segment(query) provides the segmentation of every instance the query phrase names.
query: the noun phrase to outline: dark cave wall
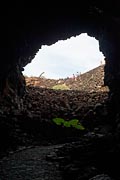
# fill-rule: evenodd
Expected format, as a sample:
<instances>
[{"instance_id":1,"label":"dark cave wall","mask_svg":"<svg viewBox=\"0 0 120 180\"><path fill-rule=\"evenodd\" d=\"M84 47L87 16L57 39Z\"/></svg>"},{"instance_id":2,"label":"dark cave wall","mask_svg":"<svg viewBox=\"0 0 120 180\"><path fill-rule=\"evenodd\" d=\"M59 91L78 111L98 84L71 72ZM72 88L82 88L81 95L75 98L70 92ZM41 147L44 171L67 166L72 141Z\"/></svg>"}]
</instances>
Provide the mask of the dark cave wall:
<instances>
[{"instance_id":1,"label":"dark cave wall","mask_svg":"<svg viewBox=\"0 0 120 180\"><path fill-rule=\"evenodd\" d=\"M100 49L106 57L105 76L105 85L108 85L110 89L110 97L118 107L120 100L120 90L118 85L120 84L120 60L119 56L120 38L120 20L119 7L117 3L110 1L109 5L104 3L97 3L93 1L86 2L75 11L72 9L67 10L65 9L54 9L50 11L46 9L45 13L41 13L41 8L37 8L33 7L31 8L20 6L18 4L17 8L7 10L8 14L3 15L2 21L3 25L1 36L1 40L3 48L1 48L0 75L0 92L3 97L7 96L7 94L12 94L12 98L17 95L21 98L25 91L25 81L22 75L22 71L24 66L31 62L35 55L42 45L49 45L54 43L59 40L63 40L69 38L69 37L78 35L85 32L99 40L100 45Z\"/></svg>"},{"instance_id":2,"label":"dark cave wall","mask_svg":"<svg viewBox=\"0 0 120 180\"><path fill-rule=\"evenodd\" d=\"M115 111L120 112L120 55L119 51L120 45L120 18L112 18L107 20L105 28L99 42L100 42L100 48L103 53L104 53L106 62L105 69L105 75L104 84L108 86L109 86L110 92L109 96L111 103L111 111Z\"/></svg>"}]
</instances>

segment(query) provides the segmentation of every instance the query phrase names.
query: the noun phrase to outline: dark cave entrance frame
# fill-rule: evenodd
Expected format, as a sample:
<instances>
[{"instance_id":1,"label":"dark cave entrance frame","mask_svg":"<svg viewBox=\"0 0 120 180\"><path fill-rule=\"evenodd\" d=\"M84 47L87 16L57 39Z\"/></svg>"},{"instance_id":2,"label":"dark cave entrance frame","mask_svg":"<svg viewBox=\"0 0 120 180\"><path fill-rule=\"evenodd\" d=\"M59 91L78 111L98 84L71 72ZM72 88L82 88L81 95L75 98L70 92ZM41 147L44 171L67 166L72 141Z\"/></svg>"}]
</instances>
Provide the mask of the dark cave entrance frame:
<instances>
[{"instance_id":1,"label":"dark cave entrance frame","mask_svg":"<svg viewBox=\"0 0 120 180\"><path fill-rule=\"evenodd\" d=\"M104 64L104 54L102 58L102 53L99 49L99 41L94 37L88 36L88 34L86 33L81 33L81 34L76 36L72 36L64 40L59 40L55 43L50 45L51 46L46 45L42 46L36 54L34 58L31 63L29 63L30 66L28 67L24 73L25 76L30 77L41 77L39 78L46 77L43 75L47 75L44 73L48 71L45 70L45 64L44 66L40 68L39 64L39 70L37 66L40 61L41 61L41 67L42 65L42 61L44 64L44 57L48 62L48 68L50 63L52 63L52 59L50 57L51 61L48 61L47 59L49 59L48 54L46 59L46 55L45 57L44 54L52 53L54 56L54 52L56 55L56 48L59 53L60 54L57 53L57 55L59 60L59 54L61 57L61 60L60 60L62 63L62 56L66 56L66 60L67 58L69 61L69 49L71 53L72 52L72 48L70 47L73 47L73 51L72 56L75 55L75 56L73 60L70 60L70 64L72 62L73 62L71 65L72 68L72 64L75 65L78 61L82 63L81 66L84 70L84 65L86 62L86 67L88 63L91 64L89 68L87 66L86 70L81 71L78 67L81 65L79 63L79 66L75 68L74 69L70 74L70 71L68 67L68 73L69 74L65 73L66 75L67 76L63 75L65 77L59 76L61 75L58 76L57 73L60 74L60 72L55 73L54 68L53 71L54 75L58 77L56 77L57 78L51 77L48 74L46 79L54 79L56 80L70 78L74 77L73 78L77 79L77 76L93 69L99 66ZM57 69L57 67L61 69L63 66L64 68L64 63L61 67L57 66L57 61L59 65L59 62L56 60L57 58L56 56L56 59L54 58L53 57L53 62L56 66ZM90 52L91 45L93 47L95 51L95 56L93 50L91 54L91 50ZM70 67L69 62L68 60L68 64L66 61L65 66L66 68L66 66ZM82 46L82 41L84 45L83 49L84 55L81 50ZM78 50L74 52L74 45L77 49ZM64 54L62 53L62 49L64 50L65 47L65 51L66 50ZM86 56L87 52L88 50L88 53L87 58L83 58ZM94 64L92 66L92 56L93 58L93 62ZM34 69L32 70L32 65L33 64L34 65ZM83 56L79 57L80 53ZM79 58L81 60L76 60L76 57L77 59ZM40 69L43 70L40 72L39 73ZM75 54L77 53L77 58ZM32 74L30 71L31 69L32 71ZM96 59L94 58L96 55ZM82 59L86 59L85 61ZM35 73L34 73L36 71L36 76ZM97 58L98 56L99 58L99 59ZM82 62L84 61L85 63ZM37 63L36 65L34 64ZM47 68L47 63L46 66ZM85 49L86 47L86 51ZM67 50L67 54L66 52ZM90 58L89 56L90 54Z\"/></svg>"},{"instance_id":2,"label":"dark cave entrance frame","mask_svg":"<svg viewBox=\"0 0 120 180\"><path fill-rule=\"evenodd\" d=\"M91 35L88 35L88 33L87 32L83 32L77 35L72 36L66 39L63 40L66 41L73 37L73 38L77 38L77 36L83 35L82 34L87 34L88 37L90 37L90 38L95 38L96 41L98 41L99 51L100 53L104 53L100 51L100 43L99 43L99 39L96 39L96 37ZM104 59L101 60L100 62L100 65L103 65L102 63L102 60L104 60L105 61L105 57L104 54L103 55L104 56ZM63 90L68 90L68 87L67 86L63 87ZM66 78L60 78L58 79L58 82L59 80L64 80L67 79L67 77ZM59 40L57 41L54 44L50 44L51 47L53 45L59 42ZM40 78L42 78L42 76L39 76ZM36 54L37 56L38 50ZM104 77L103 77L103 81L104 81ZM55 87L59 89L59 87ZM56 85L57 86L58 85L59 86L59 84ZM105 84L102 84L102 86ZM39 50L41 50L40 48ZM34 59L32 61L34 61ZM86 63L88 62L86 61ZM34 75L33 77L35 77ZM75 79L77 79L76 77ZM60 87L61 89L62 87ZM42 73L41 74L42 75ZM48 78L48 79L50 79ZM69 89L69 90L71 90ZM61 40L62 40L62 39ZM105 66L105 65L104 65ZM93 69L94 69L94 68ZM92 69L91 69L92 70ZM76 71L77 72L77 71ZM72 76L71 76L72 77ZM76 76L77 77L77 76ZM57 81L56 81L57 82ZM73 82L74 83L74 82ZM104 83L104 82L103 82ZM61 85L61 84L60 85ZM65 84L66 85L66 84ZM65 89L64 89L65 88Z\"/></svg>"},{"instance_id":3,"label":"dark cave entrance frame","mask_svg":"<svg viewBox=\"0 0 120 180\"><path fill-rule=\"evenodd\" d=\"M19 23L18 20L13 28L14 30L17 26L22 28L18 34L17 30L15 35L17 44L15 44L17 51L16 58L19 63L24 67L31 62L42 45L49 45L53 44L59 40L65 40L70 37L79 35L82 33L87 33L91 37L95 37L99 42L100 51L102 52L105 57L105 82L104 80L105 85L112 89L112 84L114 84L113 79L117 79L117 75L120 70L119 61L119 46L120 38L119 34L120 30L119 20L115 16L115 10L112 17L109 13L108 4L105 9L101 5L99 8L99 4L89 6L91 2L88 2L88 7L87 4L84 6L79 7L79 11L75 13L72 13L68 10L66 14L59 12L59 11L52 15L51 13L45 16L37 12L34 8L32 13L29 17L26 9L22 16L24 20ZM14 47L13 38L10 33L11 40L13 44L9 49L9 52L13 52L12 48ZM111 79L112 76L112 81Z\"/></svg>"},{"instance_id":4,"label":"dark cave entrance frame","mask_svg":"<svg viewBox=\"0 0 120 180\"><path fill-rule=\"evenodd\" d=\"M119 51L120 33L119 12L117 6L116 9L118 14L116 14L116 11L112 11L112 15L107 3L106 4L106 8L101 6L99 8L99 4L93 5L88 2L88 5L83 6L79 7L79 11L75 13L75 14L68 10L66 14L62 13L61 11L57 13L57 12L52 15L51 13L44 16L44 14L41 14L33 8L32 14L28 13L32 9L25 9L25 11L21 13L17 13L20 11L16 11L16 17L19 17L17 22L10 13L8 17L8 26L12 28L8 31L9 43L8 53L6 53L3 49L1 58L6 60L3 63L3 60L0 67L1 71L1 85L1 89L3 88L6 78L10 73L12 77L14 70L18 75L21 71L22 67L25 67L34 57L36 53L42 45L49 45L53 44L59 40L64 40L72 36L76 36L82 33L86 32L89 36L94 37L99 41L100 51L104 54L105 58L105 85L109 86L110 90L119 92L118 84L120 83L119 77L120 67L120 63L119 59L120 59ZM19 67L19 72L15 69L17 64ZM19 74L16 78L16 82L19 81ZM3 42L8 42L8 38L7 40L3 38ZM7 57L9 53L10 58ZM98 5L97 10L95 7ZM80 10L85 10L84 12ZM3 37L8 37L4 35ZM91 11L89 11L90 9L91 6Z\"/></svg>"}]
</instances>

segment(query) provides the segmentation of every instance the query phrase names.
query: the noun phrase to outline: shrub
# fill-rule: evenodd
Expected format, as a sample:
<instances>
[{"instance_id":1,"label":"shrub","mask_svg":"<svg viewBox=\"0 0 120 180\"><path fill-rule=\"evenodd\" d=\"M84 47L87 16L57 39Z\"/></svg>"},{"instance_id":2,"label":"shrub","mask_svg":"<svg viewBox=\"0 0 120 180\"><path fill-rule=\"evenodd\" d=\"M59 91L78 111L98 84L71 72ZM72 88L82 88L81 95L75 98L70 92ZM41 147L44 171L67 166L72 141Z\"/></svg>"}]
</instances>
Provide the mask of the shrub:
<instances>
[{"instance_id":1,"label":"shrub","mask_svg":"<svg viewBox=\"0 0 120 180\"><path fill-rule=\"evenodd\" d=\"M64 84L59 84L54 86L53 85L52 89L57 90L70 90L68 86Z\"/></svg>"},{"instance_id":2,"label":"shrub","mask_svg":"<svg viewBox=\"0 0 120 180\"><path fill-rule=\"evenodd\" d=\"M62 118L53 118L52 120L55 124L60 126L60 125L64 127L71 127L81 130L85 130L84 126L80 123L78 119L74 119L67 121L66 121Z\"/></svg>"}]
</instances>

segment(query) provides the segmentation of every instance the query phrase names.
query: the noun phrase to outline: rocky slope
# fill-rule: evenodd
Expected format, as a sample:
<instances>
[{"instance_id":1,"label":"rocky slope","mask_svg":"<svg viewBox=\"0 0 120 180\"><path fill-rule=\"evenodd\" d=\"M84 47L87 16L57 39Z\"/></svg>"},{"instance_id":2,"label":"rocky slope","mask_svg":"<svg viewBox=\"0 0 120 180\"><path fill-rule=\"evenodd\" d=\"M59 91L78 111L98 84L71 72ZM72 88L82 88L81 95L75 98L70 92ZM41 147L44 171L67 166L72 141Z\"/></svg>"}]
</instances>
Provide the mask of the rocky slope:
<instances>
[{"instance_id":1,"label":"rocky slope","mask_svg":"<svg viewBox=\"0 0 120 180\"><path fill-rule=\"evenodd\" d=\"M70 79L55 80L40 78L27 78L26 81L27 86L25 96L19 101L16 97L16 101L11 101L10 97L6 97L5 101L0 103L1 132L1 138L3 135L5 140L1 139L1 143L6 146L12 145L13 143L15 147L16 141L18 145L25 144L29 144L38 140L35 139L40 139L40 144L47 141L54 142L54 140L61 141L61 138L64 142L64 133L66 137L65 139L71 137L75 134L79 134L79 132L74 131L72 135L71 130L64 130L63 137L61 135L61 128L55 127L52 122L52 119L56 117L65 118L63 119L68 120L75 118L79 119L84 126L86 131L93 131L96 126L101 126L102 123L108 123L103 121L107 114L107 110L105 102L107 101L108 93L108 88L103 86L104 70L104 66L100 66L84 74L79 76L75 79ZM59 84L64 84L72 90L60 90L52 89L54 86ZM78 91L79 88L82 91Z\"/></svg>"},{"instance_id":2,"label":"rocky slope","mask_svg":"<svg viewBox=\"0 0 120 180\"><path fill-rule=\"evenodd\" d=\"M15 164L19 161L22 161L18 158L22 155L19 149L23 148L23 154L25 151L26 157L23 156L23 160L26 170L26 178L29 177L32 170L38 156L38 146L47 146L43 148L48 162L52 163L51 167L55 166L53 162L56 162L60 172L62 179L81 180L87 180L91 178L95 180L105 179L103 180L112 179L119 180L119 166L116 164L120 162L118 157L119 145L116 141L118 141L113 134L115 127L109 123L111 116L107 104L109 103L107 102L109 89L103 85L104 73L104 66L100 66L84 74L79 76L75 79L51 80L40 78L26 78L27 87L26 88L26 93L20 103L16 100L16 102L9 102L9 98L6 104L1 103L0 119L1 117L0 126L1 157L4 153L12 151L16 158L14 158L14 155L8 157L7 161L1 160L0 165L3 169L0 171L2 179L4 179L10 175L16 178L18 176L11 169L9 173L5 170L10 169L9 165L11 161ZM67 121L74 119L78 119L80 123L84 126L85 130L80 130L73 128L68 128L63 126L59 126L53 123L52 119L56 117L64 118ZM52 89L52 87L59 84L64 84L72 90L60 90ZM48 145L55 145L62 144L59 148L57 145L57 153L54 152L54 148L51 147L51 155L47 154ZM33 148L29 151L34 151L34 158L31 162L29 155L28 157L29 152L25 149L29 147ZM35 175L40 178L38 174L45 174L47 166L39 165L43 167L43 171ZM55 173L52 178L52 172L49 172L51 180L52 179L54 180ZM16 167L16 171L21 174L19 167ZM30 165L26 164L26 158L30 161ZM46 165L46 159L45 162L41 162ZM29 166L30 166L31 172L29 172ZM19 154L15 153L16 149ZM60 177L56 177L58 180ZM44 177L48 179L49 177Z\"/></svg>"},{"instance_id":3,"label":"rocky slope","mask_svg":"<svg viewBox=\"0 0 120 180\"><path fill-rule=\"evenodd\" d=\"M108 88L104 86L104 65L101 65L83 74L79 74L74 77L63 79L53 80L55 79L47 79L41 76L42 77L26 77L26 84L29 85L36 87L37 86L39 87L53 89L55 85L61 85L65 84L68 88L70 90L74 90L87 91L91 92L92 91L104 91L108 90Z\"/></svg>"}]
</instances>

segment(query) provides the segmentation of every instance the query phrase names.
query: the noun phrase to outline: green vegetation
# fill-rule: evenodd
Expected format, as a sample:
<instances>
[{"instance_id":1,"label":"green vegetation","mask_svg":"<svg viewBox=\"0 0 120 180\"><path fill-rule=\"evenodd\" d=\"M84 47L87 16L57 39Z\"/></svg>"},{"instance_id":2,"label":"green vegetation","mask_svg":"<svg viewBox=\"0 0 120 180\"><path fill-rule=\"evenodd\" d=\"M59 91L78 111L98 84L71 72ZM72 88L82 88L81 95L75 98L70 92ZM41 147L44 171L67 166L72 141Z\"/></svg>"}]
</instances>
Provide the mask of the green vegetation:
<instances>
[{"instance_id":1,"label":"green vegetation","mask_svg":"<svg viewBox=\"0 0 120 180\"><path fill-rule=\"evenodd\" d=\"M60 125L64 127L72 127L80 130L84 130L85 129L81 123L80 123L78 119L74 119L67 121L66 121L62 118L53 118L52 120L55 124L60 126Z\"/></svg>"},{"instance_id":2,"label":"green vegetation","mask_svg":"<svg viewBox=\"0 0 120 180\"><path fill-rule=\"evenodd\" d=\"M53 85L52 89L57 90L69 90L69 87L65 84L59 84L54 86Z\"/></svg>"}]
</instances>

